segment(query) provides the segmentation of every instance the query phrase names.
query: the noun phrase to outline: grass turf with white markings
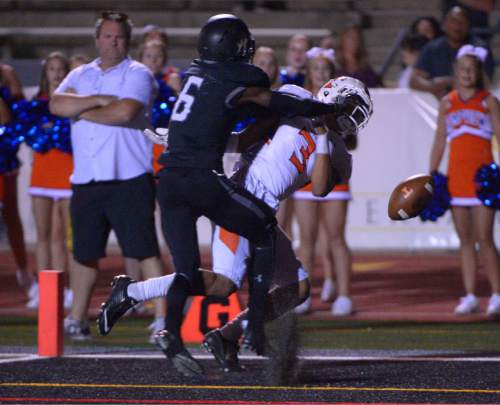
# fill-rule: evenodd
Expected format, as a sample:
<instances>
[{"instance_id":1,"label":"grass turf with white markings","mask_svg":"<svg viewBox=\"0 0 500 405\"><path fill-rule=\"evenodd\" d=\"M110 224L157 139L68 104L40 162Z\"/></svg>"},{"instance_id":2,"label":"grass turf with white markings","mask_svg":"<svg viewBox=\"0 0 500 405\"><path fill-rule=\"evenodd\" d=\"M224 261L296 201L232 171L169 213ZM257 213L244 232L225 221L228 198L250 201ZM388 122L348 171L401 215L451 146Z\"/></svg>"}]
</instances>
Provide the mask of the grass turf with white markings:
<instances>
[{"instance_id":1,"label":"grass turf with white markings","mask_svg":"<svg viewBox=\"0 0 500 405\"><path fill-rule=\"evenodd\" d=\"M300 320L299 325L301 347L315 349L366 350L426 350L500 353L500 329L497 322L455 323L431 323L343 320ZM94 339L89 342L76 342L66 341L66 346L115 346L120 347L153 348L147 341L148 333L147 327L151 321L150 317L123 318L114 328L110 335L104 337L98 336L95 328L92 329ZM0 346L35 346L37 341L37 332L36 317L2 317L0 321Z\"/></svg>"}]
</instances>

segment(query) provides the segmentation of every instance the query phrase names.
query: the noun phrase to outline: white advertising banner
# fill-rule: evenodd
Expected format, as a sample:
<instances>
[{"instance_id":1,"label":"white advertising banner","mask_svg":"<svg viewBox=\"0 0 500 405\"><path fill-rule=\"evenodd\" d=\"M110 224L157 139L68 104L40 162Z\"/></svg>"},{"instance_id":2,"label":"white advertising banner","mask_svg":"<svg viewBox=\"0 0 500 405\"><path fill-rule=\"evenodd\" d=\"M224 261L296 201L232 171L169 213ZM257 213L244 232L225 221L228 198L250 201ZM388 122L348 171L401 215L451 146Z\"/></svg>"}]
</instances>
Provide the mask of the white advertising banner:
<instances>
[{"instance_id":1,"label":"white advertising banner","mask_svg":"<svg viewBox=\"0 0 500 405\"><path fill-rule=\"evenodd\" d=\"M436 124L438 102L432 95L403 89L375 89L371 91L374 102L374 113L370 122L360 135L359 146L353 153L354 167L351 185L353 196L348 218L347 236L350 247L364 249L430 249L457 248L458 242L449 211L436 222L423 222L418 218L405 221L391 221L387 214L387 207L390 194L397 184L411 175L428 172L430 155ZM447 166L447 153L439 170L445 174ZM496 227L496 240L500 242L500 228Z\"/></svg>"},{"instance_id":2,"label":"white advertising banner","mask_svg":"<svg viewBox=\"0 0 500 405\"><path fill-rule=\"evenodd\" d=\"M353 198L349 208L347 234L349 245L355 249L433 249L456 248L458 244L449 212L435 223L430 222L422 223L419 218L403 221L391 221L387 214L387 204L391 192L398 183L412 175L428 171L429 157L433 139L437 112L437 101L432 95L401 89L375 89L371 91L374 102L374 113L370 122L360 135L358 150L353 151L354 167L351 183ZM29 181L31 164L31 150L23 145L20 154L23 164L19 181L19 201L27 242L34 242L36 237L30 202L27 192ZM199 236L201 244L206 245L211 241L211 228L209 222L204 218L199 221ZM496 240L500 242L500 227L496 228ZM442 162L441 171L446 172L446 160ZM499 215L496 223L500 223Z\"/></svg>"}]
</instances>

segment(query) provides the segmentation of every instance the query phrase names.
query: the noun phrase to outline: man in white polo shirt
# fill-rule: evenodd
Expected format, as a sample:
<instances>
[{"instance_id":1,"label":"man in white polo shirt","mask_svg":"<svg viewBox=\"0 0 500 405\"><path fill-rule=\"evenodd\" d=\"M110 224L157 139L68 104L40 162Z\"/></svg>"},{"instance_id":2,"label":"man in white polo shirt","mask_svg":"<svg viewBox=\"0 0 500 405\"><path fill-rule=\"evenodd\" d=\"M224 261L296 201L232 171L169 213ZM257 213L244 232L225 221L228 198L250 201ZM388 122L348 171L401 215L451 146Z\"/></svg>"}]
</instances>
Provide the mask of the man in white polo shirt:
<instances>
[{"instance_id":1,"label":"man in white polo shirt","mask_svg":"<svg viewBox=\"0 0 500 405\"><path fill-rule=\"evenodd\" d=\"M91 338L87 320L87 312L98 269L98 260L105 256L105 249L110 231L114 230L124 256L138 259L146 278L160 276L162 271L154 222L155 188L152 172L152 144L141 132L147 125L147 115L156 92L155 80L148 68L128 57L132 26L131 22L125 14L116 12L104 12L96 23L95 42L99 57L95 60L72 71L60 85L50 103L51 112L57 115L72 118L71 136L73 149L74 169L71 179L73 190L71 205L74 265L71 274L71 284L75 294L71 315L65 321L65 332L74 339L82 340Z\"/></svg>"}]
</instances>

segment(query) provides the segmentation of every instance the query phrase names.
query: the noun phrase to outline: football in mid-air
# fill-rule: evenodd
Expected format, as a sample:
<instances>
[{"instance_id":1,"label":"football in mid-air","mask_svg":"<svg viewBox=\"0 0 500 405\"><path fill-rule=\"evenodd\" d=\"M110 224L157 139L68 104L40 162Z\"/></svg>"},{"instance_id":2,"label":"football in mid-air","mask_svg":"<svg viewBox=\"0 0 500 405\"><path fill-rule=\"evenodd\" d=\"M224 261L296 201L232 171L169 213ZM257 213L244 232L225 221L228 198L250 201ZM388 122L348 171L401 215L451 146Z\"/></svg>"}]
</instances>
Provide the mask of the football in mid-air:
<instances>
[{"instance_id":1,"label":"football in mid-air","mask_svg":"<svg viewBox=\"0 0 500 405\"><path fill-rule=\"evenodd\" d=\"M400 183L393 191L390 197L388 207L388 215L393 220L406 220L417 216L426 206L432 197L434 188L433 180L431 175L418 174L413 176L412 176Z\"/></svg>"}]
</instances>

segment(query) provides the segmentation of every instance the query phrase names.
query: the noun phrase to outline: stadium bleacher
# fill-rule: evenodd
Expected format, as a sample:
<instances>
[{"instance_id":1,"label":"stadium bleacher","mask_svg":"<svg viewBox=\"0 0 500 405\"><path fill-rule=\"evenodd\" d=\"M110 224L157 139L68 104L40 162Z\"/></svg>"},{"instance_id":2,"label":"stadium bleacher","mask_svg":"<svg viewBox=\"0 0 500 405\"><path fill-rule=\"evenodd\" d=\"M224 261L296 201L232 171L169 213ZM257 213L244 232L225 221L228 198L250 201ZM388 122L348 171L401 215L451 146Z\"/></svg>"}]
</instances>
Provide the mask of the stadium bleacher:
<instances>
[{"instance_id":1,"label":"stadium bleacher","mask_svg":"<svg viewBox=\"0 0 500 405\"><path fill-rule=\"evenodd\" d=\"M0 2L0 39L2 59L11 61L17 68L25 85L34 85L38 76L38 60L54 50L61 50L69 54L79 53L94 54L92 25L101 9L117 9L129 13L136 27L136 37L141 34L140 28L150 23L165 27L170 36L170 60L181 67L194 57L196 38L199 28L211 14L223 12L235 12L246 21L253 30L258 44L276 47L279 59L283 60L286 42L291 34L299 32L308 34L316 42L330 30L337 32L349 23L362 23L365 28L365 35L371 61L376 69L380 69L400 31L408 26L417 16L432 15L439 18L441 11L441 0L429 0L424 2L417 0L353 0L310 0L306 1L292 0L279 2L286 10L275 10L258 8L247 12L240 1L216 0L171 0L167 1L153 0L139 2L131 0L89 0L85 1L43 0L13 0ZM389 69L385 78L387 82L394 81L400 69L396 59ZM496 35L491 44L496 60L500 59L500 35ZM490 25L495 27L500 18L500 9L496 9L490 17Z\"/></svg>"}]
</instances>

